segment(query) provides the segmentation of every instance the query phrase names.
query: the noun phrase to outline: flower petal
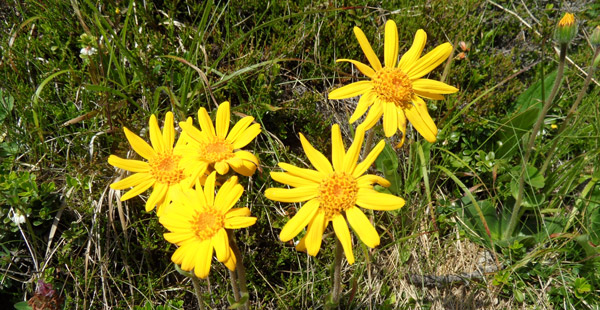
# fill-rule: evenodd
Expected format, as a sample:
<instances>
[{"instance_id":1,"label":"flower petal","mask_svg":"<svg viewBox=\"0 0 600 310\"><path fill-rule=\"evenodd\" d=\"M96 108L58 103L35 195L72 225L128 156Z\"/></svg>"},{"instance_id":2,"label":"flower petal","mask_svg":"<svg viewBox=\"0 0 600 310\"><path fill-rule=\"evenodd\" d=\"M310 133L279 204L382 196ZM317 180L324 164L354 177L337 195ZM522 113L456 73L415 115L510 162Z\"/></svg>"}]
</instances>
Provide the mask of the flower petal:
<instances>
[{"instance_id":1,"label":"flower petal","mask_svg":"<svg viewBox=\"0 0 600 310\"><path fill-rule=\"evenodd\" d=\"M174 232L168 233L164 233L163 236L168 242L179 245L180 244L188 241L197 238L195 234L190 230L191 231L186 232L182 232L172 233Z\"/></svg>"},{"instance_id":2,"label":"flower petal","mask_svg":"<svg viewBox=\"0 0 600 310\"><path fill-rule=\"evenodd\" d=\"M157 154L155 150L147 143L141 138L135 134L125 127L123 129L127 139L134 151L144 158L148 160L154 158Z\"/></svg>"},{"instance_id":3,"label":"flower petal","mask_svg":"<svg viewBox=\"0 0 600 310\"><path fill-rule=\"evenodd\" d=\"M427 92L435 94L449 94L454 93L458 91L458 89L445 83L439 81L428 79L419 79L412 82L413 89L417 92Z\"/></svg>"},{"instance_id":4,"label":"flower petal","mask_svg":"<svg viewBox=\"0 0 600 310\"><path fill-rule=\"evenodd\" d=\"M377 71L381 70L382 66L377 56L374 52L368 40L362 30L358 27L354 27L353 31L360 45L372 68Z\"/></svg>"},{"instance_id":5,"label":"flower petal","mask_svg":"<svg viewBox=\"0 0 600 310\"><path fill-rule=\"evenodd\" d=\"M364 174L377 158L384 148L385 146L385 141L381 140L369 153L362 162L357 165L356 166L352 172L352 177L357 178Z\"/></svg>"},{"instance_id":6,"label":"flower petal","mask_svg":"<svg viewBox=\"0 0 600 310\"><path fill-rule=\"evenodd\" d=\"M229 129L230 121L230 104L227 100L219 105L217 110L216 123L216 132L218 137L225 139L227 135Z\"/></svg>"},{"instance_id":7,"label":"flower petal","mask_svg":"<svg viewBox=\"0 0 600 310\"><path fill-rule=\"evenodd\" d=\"M347 59L339 59L335 61L338 62L349 62L355 65L359 71L368 77L372 78L372 77L375 73L375 72L372 68L365 64L361 62L355 60Z\"/></svg>"},{"instance_id":8,"label":"flower petal","mask_svg":"<svg viewBox=\"0 0 600 310\"><path fill-rule=\"evenodd\" d=\"M119 181L115 182L110 185L110 189L111 188L115 190L120 190L132 187L137 185L143 182L144 181L152 179L151 175L148 173L135 173Z\"/></svg>"},{"instance_id":9,"label":"flower petal","mask_svg":"<svg viewBox=\"0 0 600 310\"><path fill-rule=\"evenodd\" d=\"M315 215L319 208L319 201L316 199L312 199L303 205L298 211L284 226L279 235L280 241L286 242L292 239L298 235L313 219Z\"/></svg>"},{"instance_id":10,"label":"flower petal","mask_svg":"<svg viewBox=\"0 0 600 310\"><path fill-rule=\"evenodd\" d=\"M154 209L154 208L157 204L162 202L165 198L166 195L169 188L169 186L165 184L156 182L154 187L152 193L149 197L145 205L146 212L149 212Z\"/></svg>"},{"instance_id":11,"label":"flower petal","mask_svg":"<svg viewBox=\"0 0 600 310\"><path fill-rule=\"evenodd\" d=\"M225 214L225 218L228 219L235 217L245 217L250 216L251 212L249 208L245 207L241 208L235 208L231 209Z\"/></svg>"},{"instance_id":12,"label":"flower petal","mask_svg":"<svg viewBox=\"0 0 600 310\"><path fill-rule=\"evenodd\" d=\"M361 125L365 126L365 130L367 130L373 127L379 120L383 114L383 103L382 101L378 99L374 99L374 103L369 110L368 114L367 115Z\"/></svg>"},{"instance_id":13,"label":"flower petal","mask_svg":"<svg viewBox=\"0 0 600 310\"><path fill-rule=\"evenodd\" d=\"M349 264L353 264L355 260L354 258L352 246L352 240L345 218L341 215L337 215L333 217L332 222L335 233L342 246L348 262Z\"/></svg>"},{"instance_id":14,"label":"flower petal","mask_svg":"<svg viewBox=\"0 0 600 310\"><path fill-rule=\"evenodd\" d=\"M425 98L433 100L443 100L445 97L442 95L424 91L420 91L414 90L415 95Z\"/></svg>"},{"instance_id":15,"label":"flower petal","mask_svg":"<svg viewBox=\"0 0 600 310\"><path fill-rule=\"evenodd\" d=\"M383 102L384 107L383 118L383 126L384 132L386 137L392 137L396 132L398 127L397 118L397 108L395 104L391 102Z\"/></svg>"},{"instance_id":16,"label":"flower petal","mask_svg":"<svg viewBox=\"0 0 600 310\"><path fill-rule=\"evenodd\" d=\"M231 271L235 271L237 260L234 253L230 250L230 255L228 260L224 262L225 266Z\"/></svg>"},{"instance_id":17,"label":"flower petal","mask_svg":"<svg viewBox=\"0 0 600 310\"><path fill-rule=\"evenodd\" d=\"M373 210L386 211L395 210L400 208L405 205L405 200L399 197L389 194L381 193L371 189L365 189L363 188L358 191L356 203L360 207Z\"/></svg>"},{"instance_id":18,"label":"flower petal","mask_svg":"<svg viewBox=\"0 0 600 310\"><path fill-rule=\"evenodd\" d=\"M232 208L239 200L243 193L243 187L239 184L235 183L229 190L224 190L224 185L219 191L215 199L215 204L225 212Z\"/></svg>"},{"instance_id":19,"label":"flower petal","mask_svg":"<svg viewBox=\"0 0 600 310\"><path fill-rule=\"evenodd\" d=\"M402 146L405 140L406 136L406 131L407 121L404 110L398 109L398 128L402 135L401 141L396 145L396 149Z\"/></svg>"},{"instance_id":20,"label":"flower petal","mask_svg":"<svg viewBox=\"0 0 600 310\"><path fill-rule=\"evenodd\" d=\"M299 187L290 189L278 188L269 188L263 193L268 199L281 202L303 202L314 198L318 196L318 184L315 184L311 186Z\"/></svg>"},{"instance_id":21,"label":"flower petal","mask_svg":"<svg viewBox=\"0 0 600 310\"><path fill-rule=\"evenodd\" d=\"M377 232L369 220L365 215L359 208L355 207L351 207L345 211L347 219L350 224L363 243L372 248L380 244L380 238Z\"/></svg>"},{"instance_id":22,"label":"flower petal","mask_svg":"<svg viewBox=\"0 0 600 310\"><path fill-rule=\"evenodd\" d=\"M312 256L316 256L319 252L322 241L323 234L325 226L325 213L321 211L315 215L313 219L310 223L308 229L305 244L306 242L307 253Z\"/></svg>"},{"instance_id":23,"label":"flower petal","mask_svg":"<svg viewBox=\"0 0 600 310\"><path fill-rule=\"evenodd\" d=\"M251 125L254 120L254 117L250 116L246 116L238 121L231 130L227 136L225 140L230 143L232 143L237 140L240 135Z\"/></svg>"},{"instance_id":24,"label":"flower petal","mask_svg":"<svg viewBox=\"0 0 600 310\"><path fill-rule=\"evenodd\" d=\"M408 120L419 133L428 141L432 143L436 141L437 131L437 127L435 123L432 119L427 110L425 102L420 98L416 96L413 96L413 103L414 104L403 110Z\"/></svg>"},{"instance_id":25,"label":"flower petal","mask_svg":"<svg viewBox=\"0 0 600 310\"><path fill-rule=\"evenodd\" d=\"M216 172L213 171L208 177L204 185L204 193L203 193L206 200L207 205L210 206L214 206L215 188L216 176ZM195 189L198 191L201 189Z\"/></svg>"},{"instance_id":26,"label":"flower petal","mask_svg":"<svg viewBox=\"0 0 600 310\"><path fill-rule=\"evenodd\" d=\"M296 176L286 172L277 172L272 171L270 174L272 179L280 183L294 187L297 187L310 186L314 184L314 182L310 180L306 179L302 177Z\"/></svg>"},{"instance_id":27,"label":"flower petal","mask_svg":"<svg viewBox=\"0 0 600 310\"><path fill-rule=\"evenodd\" d=\"M406 72L409 67L410 66L421 57L421 54L425 46L426 41L427 37L426 33L422 29L418 29L416 33L413 43L411 47L401 58L398 64L398 68Z\"/></svg>"},{"instance_id":28,"label":"flower petal","mask_svg":"<svg viewBox=\"0 0 600 310\"><path fill-rule=\"evenodd\" d=\"M173 113L169 111L169 112L166 113L164 122L163 127L162 137L165 144L166 149L172 149L175 141L175 135L174 122Z\"/></svg>"},{"instance_id":29,"label":"flower petal","mask_svg":"<svg viewBox=\"0 0 600 310\"><path fill-rule=\"evenodd\" d=\"M438 46L421 58L414 63L405 71L411 80L415 80L427 74L433 70L448 58L453 49L451 44L447 42Z\"/></svg>"},{"instance_id":30,"label":"flower petal","mask_svg":"<svg viewBox=\"0 0 600 310\"><path fill-rule=\"evenodd\" d=\"M229 240L225 229L219 229L215 235L213 236L212 241L214 248L218 261L223 262L228 261L230 253Z\"/></svg>"},{"instance_id":31,"label":"flower petal","mask_svg":"<svg viewBox=\"0 0 600 310\"><path fill-rule=\"evenodd\" d=\"M228 173L229 171L229 166L227 162L223 161L218 161L220 162L216 162L214 165L215 170L221 175L224 175Z\"/></svg>"},{"instance_id":32,"label":"flower petal","mask_svg":"<svg viewBox=\"0 0 600 310\"><path fill-rule=\"evenodd\" d=\"M215 129L212 121L207 111L204 107L203 107L199 109L198 114L199 122L201 130L206 132L210 134L212 136L216 136Z\"/></svg>"},{"instance_id":33,"label":"flower petal","mask_svg":"<svg viewBox=\"0 0 600 310\"><path fill-rule=\"evenodd\" d=\"M342 138L340 128L338 124L334 124L331 130L332 152L332 159L333 167L335 171L342 171L344 155L345 155L345 147Z\"/></svg>"},{"instance_id":34,"label":"flower petal","mask_svg":"<svg viewBox=\"0 0 600 310\"><path fill-rule=\"evenodd\" d=\"M240 135L237 138L233 143L233 148L235 149L239 149L246 146L247 145L257 136L261 133L261 128L260 124L256 123L254 124L253 124L249 127Z\"/></svg>"},{"instance_id":35,"label":"flower petal","mask_svg":"<svg viewBox=\"0 0 600 310\"><path fill-rule=\"evenodd\" d=\"M353 113L350 118L349 123L352 124L362 116L373 103L376 97L376 94L373 90L362 95L359 100L354 112Z\"/></svg>"},{"instance_id":36,"label":"flower petal","mask_svg":"<svg viewBox=\"0 0 600 310\"><path fill-rule=\"evenodd\" d=\"M140 172L142 173L150 171L150 167L148 163L143 161L126 159L121 158L115 155L110 155L108 159L108 163L118 168L133 172Z\"/></svg>"},{"instance_id":37,"label":"flower petal","mask_svg":"<svg viewBox=\"0 0 600 310\"><path fill-rule=\"evenodd\" d=\"M196 256L194 270L194 274L199 278L205 278L208 276L210 269L213 251L213 247L211 239L203 241L198 248ZM183 270L183 264L182 267Z\"/></svg>"},{"instance_id":38,"label":"flower petal","mask_svg":"<svg viewBox=\"0 0 600 310\"><path fill-rule=\"evenodd\" d=\"M158 153L163 152L165 151L165 147L164 142L162 138L162 134L155 115L153 113L150 118L149 125L150 137L151 143L154 149Z\"/></svg>"},{"instance_id":39,"label":"flower petal","mask_svg":"<svg viewBox=\"0 0 600 310\"><path fill-rule=\"evenodd\" d=\"M318 171L310 169L302 168L297 167L290 164L284 163L278 163L279 167L289 172L290 174L304 178L308 180L312 181L318 185L327 175Z\"/></svg>"},{"instance_id":40,"label":"flower petal","mask_svg":"<svg viewBox=\"0 0 600 310\"><path fill-rule=\"evenodd\" d=\"M142 193L152 186L153 184L154 186L155 180L153 179L149 179L137 185L132 189L123 195L120 200L123 201L127 200L136 196Z\"/></svg>"},{"instance_id":41,"label":"flower petal","mask_svg":"<svg viewBox=\"0 0 600 310\"><path fill-rule=\"evenodd\" d=\"M328 159L320 152L315 149L308 141L301 132L299 135L302 146L311 164L315 167L317 171L328 174L333 172L333 169Z\"/></svg>"},{"instance_id":42,"label":"flower petal","mask_svg":"<svg viewBox=\"0 0 600 310\"><path fill-rule=\"evenodd\" d=\"M226 219L224 226L225 228L230 229L236 229L245 228L255 224L258 218L254 217L231 217L233 218Z\"/></svg>"},{"instance_id":43,"label":"flower petal","mask_svg":"<svg viewBox=\"0 0 600 310\"><path fill-rule=\"evenodd\" d=\"M369 81L360 81L352 83L336 89L329 92L328 99L344 99L354 97L365 93L372 89L373 86L372 81L368 80Z\"/></svg>"},{"instance_id":44,"label":"flower petal","mask_svg":"<svg viewBox=\"0 0 600 310\"><path fill-rule=\"evenodd\" d=\"M384 62L386 67L390 68L395 67L398 56L398 32L396 24L393 20L388 20L385 25L384 55Z\"/></svg>"},{"instance_id":45,"label":"flower petal","mask_svg":"<svg viewBox=\"0 0 600 310\"><path fill-rule=\"evenodd\" d=\"M359 187L359 189L364 188L372 189L373 185L374 184L378 184L384 187L388 187L392 184L389 181L382 177L376 175L369 174L365 175L364 175L357 178L357 187Z\"/></svg>"},{"instance_id":46,"label":"flower petal","mask_svg":"<svg viewBox=\"0 0 600 310\"><path fill-rule=\"evenodd\" d=\"M343 167L341 171L351 173L354 169L358 160L364 140L365 130L364 126L361 125L356 128L354 140L348 150L343 159Z\"/></svg>"}]
</instances>

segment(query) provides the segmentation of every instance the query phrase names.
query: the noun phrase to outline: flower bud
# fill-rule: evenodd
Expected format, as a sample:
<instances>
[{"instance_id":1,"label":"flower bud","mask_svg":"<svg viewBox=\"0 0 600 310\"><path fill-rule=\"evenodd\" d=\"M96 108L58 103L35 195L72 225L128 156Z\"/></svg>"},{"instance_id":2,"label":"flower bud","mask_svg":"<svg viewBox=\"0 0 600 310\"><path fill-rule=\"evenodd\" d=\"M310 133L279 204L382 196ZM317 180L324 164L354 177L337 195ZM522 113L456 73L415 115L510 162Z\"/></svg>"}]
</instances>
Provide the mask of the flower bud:
<instances>
[{"instance_id":1,"label":"flower bud","mask_svg":"<svg viewBox=\"0 0 600 310\"><path fill-rule=\"evenodd\" d=\"M600 47L600 26L596 26L596 27L592 33L592 34L590 38L590 43L596 48Z\"/></svg>"},{"instance_id":2,"label":"flower bud","mask_svg":"<svg viewBox=\"0 0 600 310\"><path fill-rule=\"evenodd\" d=\"M561 44L567 44L575 37L577 30L577 24L574 15L570 13L565 13L557 25L554 35L556 41Z\"/></svg>"}]
</instances>

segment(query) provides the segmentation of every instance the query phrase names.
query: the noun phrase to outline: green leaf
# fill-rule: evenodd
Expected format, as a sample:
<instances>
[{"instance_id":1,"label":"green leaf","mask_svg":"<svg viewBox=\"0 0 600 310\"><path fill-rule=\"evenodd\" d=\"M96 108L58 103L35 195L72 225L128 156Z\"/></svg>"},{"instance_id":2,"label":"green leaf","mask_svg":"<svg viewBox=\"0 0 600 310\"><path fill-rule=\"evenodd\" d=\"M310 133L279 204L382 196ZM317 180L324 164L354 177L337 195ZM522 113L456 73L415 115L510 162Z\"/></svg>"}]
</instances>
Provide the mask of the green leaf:
<instances>
[{"instance_id":1,"label":"green leaf","mask_svg":"<svg viewBox=\"0 0 600 310\"><path fill-rule=\"evenodd\" d=\"M15 304L14 303L14 308L18 310L32 310L32 307L25 301L21 301L23 302L19 302Z\"/></svg>"},{"instance_id":2,"label":"green leaf","mask_svg":"<svg viewBox=\"0 0 600 310\"><path fill-rule=\"evenodd\" d=\"M399 164L397 155L393 148L387 141L383 150L375 161L375 163L377 170L383 173L385 179L387 179L391 184L388 189L391 194L397 195L401 193L401 186L402 182L401 176L398 171Z\"/></svg>"}]
</instances>

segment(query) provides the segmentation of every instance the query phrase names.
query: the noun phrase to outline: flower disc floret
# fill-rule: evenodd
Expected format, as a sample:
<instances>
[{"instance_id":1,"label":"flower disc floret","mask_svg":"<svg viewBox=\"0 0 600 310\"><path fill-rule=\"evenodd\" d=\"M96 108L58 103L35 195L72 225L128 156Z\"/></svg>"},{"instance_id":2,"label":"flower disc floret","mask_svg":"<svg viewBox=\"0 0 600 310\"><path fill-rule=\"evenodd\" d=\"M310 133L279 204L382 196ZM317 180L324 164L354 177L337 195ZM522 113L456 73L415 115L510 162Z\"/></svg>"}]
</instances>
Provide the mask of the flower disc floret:
<instances>
[{"instance_id":1,"label":"flower disc floret","mask_svg":"<svg viewBox=\"0 0 600 310\"><path fill-rule=\"evenodd\" d=\"M393 102L397 107L404 108L411 104L414 93L411 80L400 68L388 68L386 67L374 74L373 79L373 89L377 94L380 99L389 102Z\"/></svg>"},{"instance_id":2,"label":"flower disc floret","mask_svg":"<svg viewBox=\"0 0 600 310\"><path fill-rule=\"evenodd\" d=\"M319 187L319 193L320 207L324 210L326 219L328 220L333 218L334 216L342 214L346 210L355 206L358 191L357 182L352 176L344 172L337 172L332 174L327 178L322 181Z\"/></svg>"},{"instance_id":3,"label":"flower disc floret","mask_svg":"<svg viewBox=\"0 0 600 310\"><path fill-rule=\"evenodd\" d=\"M198 148L200 159L212 164L218 162L230 159L230 158L234 157L233 146L228 142L218 137L212 137L206 142L203 141L198 144L200 144Z\"/></svg>"},{"instance_id":4,"label":"flower disc floret","mask_svg":"<svg viewBox=\"0 0 600 310\"><path fill-rule=\"evenodd\" d=\"M225 222L225 218L222 212L218 210L212 209L208 209L206 210L198 211L196 210L190 221L191 226L194 231L194 234L201 240L205 240L213 237L218 231L224 227Z\"/></svg>"},{"instance_id":5,"label":"flower disc floret","mask_svg":"<svg viewBox=\"0 0 600 310\"><path fill-rule=\"evenodd\" d=\"M158 152L157 156L149 160L150 173L154 179L158 182L163 184L170 185L177 184L185 178L184 171L182 168L179 168L179 163L181 159L182 155L174 155L171 150L167 152L159 153Z\"/></svg>"}]
</instances>

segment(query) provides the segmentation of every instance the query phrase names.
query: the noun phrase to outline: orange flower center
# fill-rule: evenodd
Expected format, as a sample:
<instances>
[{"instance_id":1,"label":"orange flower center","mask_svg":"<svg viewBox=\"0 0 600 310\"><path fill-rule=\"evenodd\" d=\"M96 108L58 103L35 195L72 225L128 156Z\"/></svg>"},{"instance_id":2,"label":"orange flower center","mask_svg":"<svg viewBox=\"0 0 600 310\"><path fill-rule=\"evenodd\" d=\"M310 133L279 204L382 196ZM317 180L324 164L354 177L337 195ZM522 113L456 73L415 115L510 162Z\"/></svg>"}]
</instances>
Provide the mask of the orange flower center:
<instances>
[{"instance_id":1,"label":"orange flower center","mask_svg":"<svg viewBox=\"0 0 600 310\"><path fill-rule=\"evenodd\" d=\"M411 80L403 71L398 68L391 68L385 67L376 72L372 79L374 91L377 93L379 98L388 102L393 102L399 107L404 107L410 104L414 93Z\"/></svg>"},{"instance_id":2,"label":"orange flower center","mask_svg":"<svg viewBox=\"0 0 600 310\"><path fill-rule=\"evenodd\" d=\"M233 151L233 145L219 137L212 137L209 142L201 142L199 148L199 155L201 160L211 163L219 162L230 158L234 156Z\"/></svg>"},{"instance_id":3,"label":"orange flower center","mask_svg":"<svg viewBox=\"0 0 600 310\"><path fill-rule=\"evenodd\" d=\"M190 221L193 230L195 235L201 240L205 240L210 238L214 236L218 231L224 227L225 222L225 218L223 214L219 211L210 208L205 210L199 211L195 211L195 213Z\"/></svg>"},{"instance_id":4,"label":"orange flower center","mask_svg":"<svg viewBox=\"0 0 600 310\"><path fill-rule=\"evenodd\" d=\"M180 155L173 155L171 150L166 152L160 153L155 157L149 161L150 168L150 172L153 177L157 182L169 185L176 184L183 180L184 176L183 169L179 168Z\"/></svg>"},{"instance_id":5,"label":"orange flower center","mask_svg":"<svg viewBox=\"0 0 600 310\"><path fill-rule=\"evenodd\" d=\"M356 180L349 174L345 172L335 172L320 183L319 189L320 195L319 194L320 206L325 212L326 220L330 220L334 216L354 206L357 198L358 189Z\"/></svg>"}]
</instances>

